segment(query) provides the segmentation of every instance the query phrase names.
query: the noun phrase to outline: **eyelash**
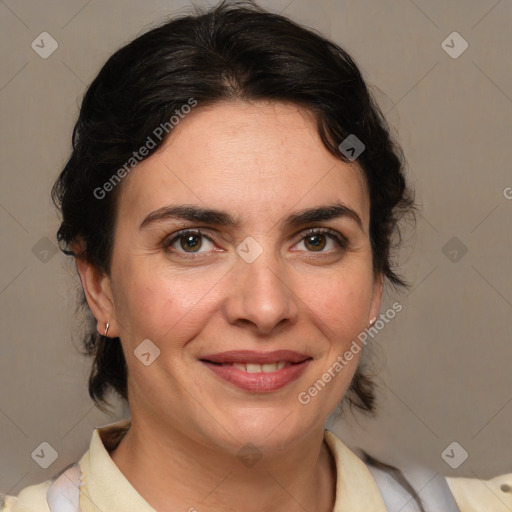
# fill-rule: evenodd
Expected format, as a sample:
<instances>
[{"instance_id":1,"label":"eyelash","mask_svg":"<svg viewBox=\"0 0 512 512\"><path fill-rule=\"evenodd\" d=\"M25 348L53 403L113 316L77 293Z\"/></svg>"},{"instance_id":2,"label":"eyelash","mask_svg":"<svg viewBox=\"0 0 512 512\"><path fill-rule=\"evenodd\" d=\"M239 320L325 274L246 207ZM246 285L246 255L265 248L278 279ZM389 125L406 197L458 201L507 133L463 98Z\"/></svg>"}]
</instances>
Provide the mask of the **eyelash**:
<instances>
[{"instance_id":1,"label":"eyelash","mask_svg":"<svg viewBox=\"0 0 512 512\"><path fill-rule=\"evenodd\" d=\"M316 235L326 235L338 245L338 250L346 250L349 244L347 239L337 232L328 228L310 228L304 232L303 236L297 243L301 242L308 237ZM203 237L213 243L215 242L205 233L199 229L186 229L175 234L170 238L163 241L163 248L167 250L177 241L188 235L194 235L199 237ZM180 254L180 257L191 259L202 257L202 253L190 253L174 250L173 252ZM318 254L325 254L329 252L319 251ZM315 254L315 251L306 251L314 254Z\"/></svg>"}]
</instances>

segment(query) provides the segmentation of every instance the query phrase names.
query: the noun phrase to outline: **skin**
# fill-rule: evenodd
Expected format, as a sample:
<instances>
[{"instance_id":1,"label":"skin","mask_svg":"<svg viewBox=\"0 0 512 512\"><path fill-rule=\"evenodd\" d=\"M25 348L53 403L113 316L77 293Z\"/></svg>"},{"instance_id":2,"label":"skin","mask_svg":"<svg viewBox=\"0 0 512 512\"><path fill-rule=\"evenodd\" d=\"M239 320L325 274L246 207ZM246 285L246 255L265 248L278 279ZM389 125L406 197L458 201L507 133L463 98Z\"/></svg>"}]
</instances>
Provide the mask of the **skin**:
<instances>
[{"instance_id":1,"label":"skin","mask_svg":"<svg viewBox=\"0 0 512 512\"><path fill-rule=\"evenodd\" d=\"M308 405L302 405L296 397L319 379L379 313L383 279L373 273L369 233L369 193L357 162L344 163L329 153L320 140L312 116L292 104L259 102L251 103L237 101L205 107L199 106L175 127L162 149L139 164L123 182L120 192L110 275L104 275L82 259L77 260L82 283L100 333L109 321L109 337L120 336L129 371L128 385L132 427L111 457L129 481L150 505L160 511L199 509L211 511L331 511L334 505L336 473L333 459L323 439L325 422L348 388L362 353L358 353ZM258 393L242 390L220 379L198 360L206 354L238 349L265 351L287 349L309 354L313 359L299 379L274 392ZM196 222L168 219L139 228L145 217L163 206L189 204L228 211L240 221L240 226L206 226ZM359 215L362 226L348 216L287 229L279 223L291 213L340 201ZM193 260L177 239L170 248L162 243L184 228L199 229L211 239L194 238L203 244ZM308 242L305 231L310 228L329 228L349 240L346 248L339 247L334 240L320 234L320 249ZM143 365L132 353L144 339L149 339L162 351L150 366ZM255 239L264 251L253 263L247 263L235 250L248 235ZM257 446L262 457L253 467L246 467L236 454L247 442Z\"/></svg>"}]
</instances>

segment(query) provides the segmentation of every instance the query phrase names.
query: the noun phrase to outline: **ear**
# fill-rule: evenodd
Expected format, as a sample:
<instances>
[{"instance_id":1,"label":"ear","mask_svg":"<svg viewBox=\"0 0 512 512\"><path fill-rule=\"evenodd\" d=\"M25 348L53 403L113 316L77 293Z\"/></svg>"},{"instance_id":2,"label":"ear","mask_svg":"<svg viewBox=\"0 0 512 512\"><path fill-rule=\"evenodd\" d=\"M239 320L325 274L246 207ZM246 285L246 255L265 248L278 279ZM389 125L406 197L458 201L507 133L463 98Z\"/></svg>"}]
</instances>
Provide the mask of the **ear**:
<instances>
[{"instance_id":1,"label":"ear","mask_svg":"<svg viewBox=\"0 0 512 512\"><path fill-rule=\"evenodd\" d=\"M377 274L374 279L373 287L372 298L369 314L369 323L374 319L378 318L380 310L382 298L383 288L383 274Z\"/></svg>"},{"instance_id":2,"label":"ear","mask_svg":"<svg viewBox=\"0 0 512 512\"><path fill-rule=\"evenodd\" d=\"M90 309L97 322L97 330L99 334L104 334L107 322L109 324L108 333L109 337L118 337L118 328L115 319L115 309L110 279L108 275L98 269L81 256L75 256L75 261L85 295Z\"/></svg>"}]
</instances>

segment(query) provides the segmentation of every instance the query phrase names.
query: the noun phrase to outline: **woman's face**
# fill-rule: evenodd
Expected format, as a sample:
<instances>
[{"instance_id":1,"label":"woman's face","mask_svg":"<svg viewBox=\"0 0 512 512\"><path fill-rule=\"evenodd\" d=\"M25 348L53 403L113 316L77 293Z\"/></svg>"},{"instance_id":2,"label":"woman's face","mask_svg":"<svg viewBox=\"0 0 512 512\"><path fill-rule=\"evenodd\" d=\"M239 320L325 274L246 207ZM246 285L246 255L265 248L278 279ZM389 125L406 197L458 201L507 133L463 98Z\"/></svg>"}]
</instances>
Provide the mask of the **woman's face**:
<instances>
[{"instance_id":1,"label":"woman's face","mask_svg":"<svg viewBox=\"0 0 512 512\"><path fill-rule=\"evenodd\" d=\"M111 335L120 335L129 371L129 396L132 418L143 424L180 433L199 442L233 452L249 441L264 451L292 445L322 426L347 389L359 361L359 352L327 383L306 403L305 392L328 372L379 311L382 281L374 278L369 237L369 201L367 188L357 164L342 163L324 148L311 117L286 104L230 102L195 110L178 124L162 149L139 164L123 182L119 201L108 293L112 301Z\"/></svg>"}]
</instances>

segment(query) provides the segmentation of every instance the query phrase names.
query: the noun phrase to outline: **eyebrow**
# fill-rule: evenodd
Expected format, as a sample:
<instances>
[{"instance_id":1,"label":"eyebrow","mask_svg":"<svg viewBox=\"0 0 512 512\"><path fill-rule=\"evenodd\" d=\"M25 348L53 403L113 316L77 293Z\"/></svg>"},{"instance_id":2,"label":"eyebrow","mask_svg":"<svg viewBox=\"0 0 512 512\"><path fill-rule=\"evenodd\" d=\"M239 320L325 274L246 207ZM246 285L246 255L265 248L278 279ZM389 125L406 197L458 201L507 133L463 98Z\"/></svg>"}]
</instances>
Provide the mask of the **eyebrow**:
<instances>
[{"instance_id":1,"label":"eyebrow","mask_svg":"<svg viewBox=\"0 0 512 512\"><path fill-rule=\"evenodd\" d=\"M156 222L171 219L195 222L199 222L203 224L215 226L237 227L241 224L238 219L227 211L205 208L195 205L177 205L162 207L147 215L139 226L140 230ZM363 224L360 216L356 211L339 201L331 204L302 210L289 215L280 223L283 228L293 228L314 222L330 220L338 218L348 218L354 220L362 231L364 232Z\"/></svg>"}]
</instances>

